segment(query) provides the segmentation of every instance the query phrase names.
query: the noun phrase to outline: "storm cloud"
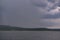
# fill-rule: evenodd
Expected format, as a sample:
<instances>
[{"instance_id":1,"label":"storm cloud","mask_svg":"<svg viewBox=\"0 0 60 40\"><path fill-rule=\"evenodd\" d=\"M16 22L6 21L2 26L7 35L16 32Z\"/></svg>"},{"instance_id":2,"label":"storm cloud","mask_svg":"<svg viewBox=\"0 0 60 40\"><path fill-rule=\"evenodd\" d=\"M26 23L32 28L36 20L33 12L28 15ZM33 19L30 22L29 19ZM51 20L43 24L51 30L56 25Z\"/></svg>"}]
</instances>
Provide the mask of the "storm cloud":
<instances>
[{"instance_id":1,"label":"storm cloud","mask_svg":"<svg viewBox=\"0 0 60 40\"><path fill-rule=\"evenodd\" d=\"M56 19L60 18L60 13L58 13L53 15L49 14L48 14L41 18L50 19Z\"/></svg>"},{"instance_id":2,"label":"storm cloud","mask_svg":"<svg viewBox=\"0 0 60 40\"><path fill-rule=\"evenodd\" d=\"M47 19L52 19L53 20L55 18L60 18L60 13L58 13L58 10L56 14L55 14L57 6L58 7L60 6L58 6L59 2L55 0L56 1L52 0L4 0L6 1L2 1L3 6L2 4L3 9L2 12L2 17L1 15L2 19L2 24L5 25L17 26L22 27L30 27L28 28L33 27L33 28L38 27L44 27L55 26L56 24L56 22L53 22ZM59 9L60 8L58 8L58 9ZM55 15L52 15L53 14Z\"/></svg>"}]
</instances>

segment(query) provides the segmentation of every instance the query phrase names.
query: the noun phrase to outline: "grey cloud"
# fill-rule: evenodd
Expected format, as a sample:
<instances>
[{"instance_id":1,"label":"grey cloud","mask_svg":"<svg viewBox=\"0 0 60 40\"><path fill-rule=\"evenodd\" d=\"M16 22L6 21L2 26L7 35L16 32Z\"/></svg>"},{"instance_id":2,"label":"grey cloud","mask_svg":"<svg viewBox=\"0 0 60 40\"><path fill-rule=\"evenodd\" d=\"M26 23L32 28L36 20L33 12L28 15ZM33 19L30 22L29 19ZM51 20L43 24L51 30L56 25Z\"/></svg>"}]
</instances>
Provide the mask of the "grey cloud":
<instances>
[{"instance_id":1,"label":"grey cloud","mask_svg":"<svg viewBox=\"0 0 60 40\"><path fill-rule=\"evenodd\" d=\"M57 6L59 6L60 8L60 0L59 0L57 4Z\"/></svg>"},{"instance_id":2,"label":"grey cloud","mask_svg":"<svg viewBox=\"0 0 60 40\"><path fill-rule=\"evenodd\" d=\"M55 0L37 0L37 1L36 0L32 0L32 5L34 5L35 7L39 7L45 9L48 8L48 11L50 11L50 10L55 9L58 4L58 3L52 3L52 4L48 5L48 3L54 2ZM51 7L50 5L52 5ZM51 2L48 2L51 1ZM53 4L53 5L52 4Z\"/></svg>"},{"instance_id":3,"label":"grey cloud","mask_svg":"<svg viewBox=\"0 0 60 40\"><path fill-rule=\"evenodd\" d=\"M47 5L46 0L36 0L38 1L32 0L32 5L36 6L37 7L41 7L45 8Z\"/></svg>"},{"instance_id":4,"label":"grey cloud","mask_svg":"<svg viewBox=\"0 0 60 40\"><path fill-rule=\"evenodd\" d=\"M60 13L56 13L58 14L50 15L52 14L47 14L41 18L48 19L55 19L60 18Z\"/></svg>"},{"instance_id":5,"label":"grey cloud","mask_svg":"<svg viewBox=\"0 0 60 40\"><path fill-rule=\"evenodd\" d=\"M50 3L57 4L57 6L60 2L60 0L46 0Z\"/></svg>"},{"instance_id":6,"label":"grey cloud","mask_svg":"<svg viewBox=\"0 0 60 40\"><path fill-rule=\"evenodd\" d=\"M43 20L42 21L36 24L40 24L40 26L46 26L47 27L47 26L53 26L53 25L57 25L55 23L52 22L48 22L48 21L46 22L44 21L44 19L56 19L56 18L59 18L59 14L51 15L49 14L47 12L56 8L57 7L57 3L54 3L55 2L55 0L48 0L53 3L53 6L52 7L50 7L47 5L47 2L45 3L44 1L41 2L41 0L40 1L39 3L38 2L35 2L35 4L34 5L36 6L42 8L42 9L40 9L40 13L41 15L40 15L40 20L42 18ZM46 7L49 8L47 11L46 9L43 9L46 8ZM43 10L45 10L44 12ZM42 10L42 11L41 11ZM46 13L47 13L47 14Z\"/></svg>"},{"instance_id":7,"label":"grey cloud","mask_svg":"<svg viewBox=\"0 0 60 40\"><path fill-rule=\"evenodd\" d=\"M48 8L49 11L55 9L56 8L58 4L56 2L55 5L54 3L52 7L50 7L47 5L49 9Z\"/></svg>"},{"instance_id":8,"label":"grey cloud","mask_svg":"<svg viewBox=\"0 0 60 40\"><path fill-rule=\"evenodd\" d=\"M3 17L3 23L4 25L7 24L7 25L12 25L12 26L20 26L20 27L47 27L47 26L52 26L55 25L53 22L45 21L44 19L41 19L41 17L45 17L46 18L46 16L44 16L47 11L46 11L46 9L42 9L42 8L45 8L47 6L47 3L46 0L37 0L35 1L33 0L33 1L30 1L30 0L8 0L9 1L5 0L7 2L3 5L4 6L3 13L2 13L3 15L2 16ZM37 9L37 8L34 7L38 7L41 8L40 10ZM40 11L39 13L38 11ZM47 17L49 17L49 15ZM5 3L3 2L3 3ZM6 10L4 11L4 10ZM34 1L34 2L33 1ZM32 2L33 2L33 3ZM51 16L51 15L50 15ZM53 15L52 16L53 16Z\"/></svg>"},{"instance_id":9,"label":"grey cloud","mask_svg":"<svg viewBox=\"0 0 60 40\"><path fill-rule=\"evenodd\" d=\"M54 0L48 0L46 1L54 3L56 1Z\"/></svg>"},{"instance_id":10,"label":"grey cloud","mask_svg":"<svg viewBox=\"0 0 60 40\"><path fill-rule=\"evenodd\" d=\"M60 7L60 3L58 3L58 7Z\"/></svg>"},{"instance_id":11,"label":"grey cloud","mask_svg":"<svg viewBox=\"0 0 60 40\"><path fill-rule=\"evenodd\" d=\"M40 22L41 24L39 17L40 19L38 11L34 6L33 7L30 1L28 0L29 1L25 0L16 0L18 1L14 0L10 0L5 2L9 4L5 4L4 6L5 6L3 10L4 10L2 14L4 15L2 15L3 19L3 25L10 25L14 26L27 27L41 27L37 24L36 23Z\"/></svg>"}]
</instances>

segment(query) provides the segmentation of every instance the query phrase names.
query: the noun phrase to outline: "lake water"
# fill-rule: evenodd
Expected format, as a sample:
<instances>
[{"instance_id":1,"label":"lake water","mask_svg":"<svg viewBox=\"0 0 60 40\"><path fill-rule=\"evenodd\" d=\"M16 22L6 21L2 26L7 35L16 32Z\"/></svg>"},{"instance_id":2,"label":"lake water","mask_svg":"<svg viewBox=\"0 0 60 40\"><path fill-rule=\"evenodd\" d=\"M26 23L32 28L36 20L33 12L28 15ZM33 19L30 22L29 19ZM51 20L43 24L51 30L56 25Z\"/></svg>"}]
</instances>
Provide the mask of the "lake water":
<instances>
[{"instance_id":1,"label":"lake water","mask_svg":"<svg viewBox=\"0 0 60 40\"><path fill-rule=\"evenodd\" d=\"M0 31L0 40L60 40L60 32L58 31Z\"/></svg>"}]
</instances>

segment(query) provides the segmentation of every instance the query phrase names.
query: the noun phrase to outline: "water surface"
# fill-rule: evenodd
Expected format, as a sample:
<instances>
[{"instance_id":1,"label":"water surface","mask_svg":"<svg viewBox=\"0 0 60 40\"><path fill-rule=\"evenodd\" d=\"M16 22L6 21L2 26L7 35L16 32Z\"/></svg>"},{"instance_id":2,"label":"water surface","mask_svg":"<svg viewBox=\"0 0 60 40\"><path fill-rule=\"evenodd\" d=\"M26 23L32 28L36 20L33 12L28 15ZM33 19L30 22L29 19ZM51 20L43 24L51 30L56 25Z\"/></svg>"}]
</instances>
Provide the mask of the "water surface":
<instances>
[{"instance_id":1,"label":"water surface","mask_svg":"<svg viewBox=\"0 0 60 40\"><path fill-rule=\"evenodd\" d=\"M60 40L60 32L58 31L0 31L0 40Z\"/></svg>"}]
</instances>

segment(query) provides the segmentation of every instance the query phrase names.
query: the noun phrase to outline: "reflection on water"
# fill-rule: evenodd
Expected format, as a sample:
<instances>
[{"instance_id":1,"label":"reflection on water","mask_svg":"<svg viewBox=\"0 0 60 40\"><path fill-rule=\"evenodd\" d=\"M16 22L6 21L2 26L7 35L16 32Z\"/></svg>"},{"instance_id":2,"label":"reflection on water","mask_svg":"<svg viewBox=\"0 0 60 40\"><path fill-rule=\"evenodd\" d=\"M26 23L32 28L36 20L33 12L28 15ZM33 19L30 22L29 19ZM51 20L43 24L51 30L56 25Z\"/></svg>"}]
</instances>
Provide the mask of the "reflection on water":
<instances>
[{"instance_id":1,"label":"reflection on water","mask_svg":"<svg viewBox=\"0 0 60 40\"><path fill-rule=\"evenodd\" d=\"M0 40L60 40L60 32L58 31L0 31Z\"/></svg>"}]
</instances>

